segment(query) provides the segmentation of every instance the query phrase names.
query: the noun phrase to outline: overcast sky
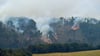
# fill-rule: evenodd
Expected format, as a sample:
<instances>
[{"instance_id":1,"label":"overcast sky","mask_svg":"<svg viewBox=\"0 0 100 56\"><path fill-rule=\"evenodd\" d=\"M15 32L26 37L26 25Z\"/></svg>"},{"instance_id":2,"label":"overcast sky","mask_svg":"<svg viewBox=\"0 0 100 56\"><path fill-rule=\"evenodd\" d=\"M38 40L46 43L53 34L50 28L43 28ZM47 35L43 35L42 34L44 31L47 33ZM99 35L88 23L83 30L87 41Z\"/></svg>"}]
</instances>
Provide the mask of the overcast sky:
<instances>
[{"instance_id":1,"label":"overcast sky","mask_svg":"<svg viewBox=\"0 0 100 56\"><path fill-rule=\"evenodd\" d=\"M100 0L0 0L0 17L9 16L21 16L36 17L53 17L68 16L66 17L74 16L89 17L100 18Z\"/></svg>"}]
</instances>

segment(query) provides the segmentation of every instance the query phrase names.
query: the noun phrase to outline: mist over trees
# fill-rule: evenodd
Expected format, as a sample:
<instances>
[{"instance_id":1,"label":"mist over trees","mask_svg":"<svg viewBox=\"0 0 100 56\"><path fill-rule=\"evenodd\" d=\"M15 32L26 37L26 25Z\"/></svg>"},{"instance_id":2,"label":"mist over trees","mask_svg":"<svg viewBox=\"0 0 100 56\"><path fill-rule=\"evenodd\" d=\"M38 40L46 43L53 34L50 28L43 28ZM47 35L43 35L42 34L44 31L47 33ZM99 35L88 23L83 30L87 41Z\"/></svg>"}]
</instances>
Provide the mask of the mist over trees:
<instances>
[{"instance_id":1,"label":"mist over trees","mask_svg":"<svg viewBox=\"0 0 100 56\"><path fill-rule=\"evenodd\" d=\"M42 32L37 28L37 24L33 19L25 17L10 17L9 19L5 21L5 23L0 21L0 46L1 50L7 48L11 48L9 49L16 48L25 48L24 50L29 51L31 53L40 53L57 52L67 52L78 51L85 50L100 49L100 21L93 18L82 18L82 20L78 19L78 17L71 17L67 19L62 17L57 19L57 21L52 22L51 21L49 25L52 30L49 30L47 33L47 35L43 36L43 32ZM47 43L49 42L50 40L50 43ZM46 40L47 42L45 42ZM23 52L25 51L21 51ZM2 55L1 53L0 55ZM44 38L45 37L47 38ZM44 39L41 39L42 38Z\"/></svg>"},{"instance_id":2,"label":"mist over trees","mask_svg":"<svg viewBox=\"0 0 100 56\"><path fill-rule=\"evenodd\" d=\"M23 18L20 17L18 18L10 18L4 25L1 21L0 24L0 41L1 39L0 43L0 47L3 48L15 48L24 47L28 47L26 46L36 43L34 44L39 43L36 41L40 41L39 36L40 38L41 34L39 30L37 30L36 26L36 22L31 19L24 18L22 17Z\"/></svg>"}]
</instances>

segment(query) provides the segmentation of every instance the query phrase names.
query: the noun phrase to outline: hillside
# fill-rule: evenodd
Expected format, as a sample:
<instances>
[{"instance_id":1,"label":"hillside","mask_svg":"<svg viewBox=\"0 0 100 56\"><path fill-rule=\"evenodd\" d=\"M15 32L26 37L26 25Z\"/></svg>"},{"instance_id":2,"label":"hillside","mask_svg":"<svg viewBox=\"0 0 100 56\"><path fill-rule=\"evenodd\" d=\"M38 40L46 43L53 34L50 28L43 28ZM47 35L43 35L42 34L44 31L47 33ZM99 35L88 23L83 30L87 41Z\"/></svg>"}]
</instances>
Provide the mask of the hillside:
<instances>
[{"instance_id":1,"label":"hillside","mask_svg":"<svg viewBox=\"0 0 100 56\"><path fill-rule=\"evenodd\" d=\"M100 50L96 50L92 51L84 51L78 52L66 53L54 53L42 54L33 54L33 56L100 56Z\"/></svg>"},{"instance_id":2,"label":"hillside","mask_svg":"<svg viewBox=\"0 0 100 56\"><path fill-rule=\"evenodd\" d=\"M66 18L62 17L58 18L49 18L49 20L47 22L43 21L42 24L40 20L38 23L38 21L31 18L23 17L9 17L7 21L6 19L5 22L1 22L0 29L1 33L0 34L0 40L3 40L1 41L0 42L0 47L6 47L4 48L14 47L18 48L23 47L27 47L31 45L44 44L68 44L73 43L84 44L84 43L92 46L96 46L100 45L100 40L99 42L100 36L100 20L98 20L94 18L88 18L74 17ZM46 19L48 19L47 17Z\"/></svg>"},{"instance_id":3,"label":"hillside","mask_svg":"<svg viewBox=\"0 0 100 56\"><path fill-rule=\"evenodd\" d=\"M94 45L99 45L100 44L99 40L100 34L100 29L99 31L100 25L100 21L95 19L96 18L86 18L74 17L67 19L62 17L58 19L60 20L57 22L50 23L50 26L53 30L49 32L49 37L52 43L72 43L72 42L76 43L74 42L79 43L86 43L96 46Z\"/></svg>"}]
</instances>

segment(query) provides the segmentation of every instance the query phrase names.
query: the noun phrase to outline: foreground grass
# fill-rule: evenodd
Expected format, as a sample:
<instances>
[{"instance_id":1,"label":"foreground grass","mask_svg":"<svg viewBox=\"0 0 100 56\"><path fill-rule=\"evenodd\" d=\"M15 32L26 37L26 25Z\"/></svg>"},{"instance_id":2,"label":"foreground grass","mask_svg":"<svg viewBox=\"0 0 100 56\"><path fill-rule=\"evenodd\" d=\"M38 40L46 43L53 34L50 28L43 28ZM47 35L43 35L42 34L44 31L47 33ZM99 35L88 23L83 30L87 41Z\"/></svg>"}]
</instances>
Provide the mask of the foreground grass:
<instances>
[{"instance_id":1,"label":"foreground grass","mask_svg":"<svg viewBox=\"0 0 100 56\"><path fill-rule=\"evenodd\" d=\"M100 56L100 50L97 50L93 51L84 51L78 52L66 53L54 53L42 54L34 54L31 56Z\"/></svg>"}]
</instances>

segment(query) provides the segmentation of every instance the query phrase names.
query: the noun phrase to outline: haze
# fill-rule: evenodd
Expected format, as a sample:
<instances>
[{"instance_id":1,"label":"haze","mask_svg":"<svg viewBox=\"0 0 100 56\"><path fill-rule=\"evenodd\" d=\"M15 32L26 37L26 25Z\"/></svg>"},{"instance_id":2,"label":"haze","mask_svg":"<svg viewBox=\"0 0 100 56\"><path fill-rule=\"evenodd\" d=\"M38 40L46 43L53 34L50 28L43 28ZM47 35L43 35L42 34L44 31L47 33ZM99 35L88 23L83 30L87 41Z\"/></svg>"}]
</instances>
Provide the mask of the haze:
<instances>
[{"instance_id":1,"label":"haze","mask_svg":"<svg viewBox=\"0 0 100 56\"><path fill-rule=\"evenodd\" d=\"M58 17L65 16L63 17L68 16L66 17L74 16L89 17L100 18L100 0L0 0L0 17L15 16L19 16L34 17Z\"/></svg>"}]
</instances>

